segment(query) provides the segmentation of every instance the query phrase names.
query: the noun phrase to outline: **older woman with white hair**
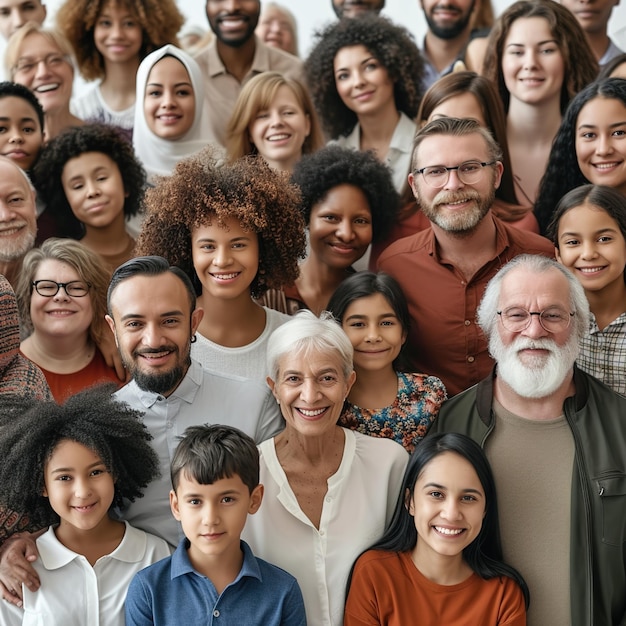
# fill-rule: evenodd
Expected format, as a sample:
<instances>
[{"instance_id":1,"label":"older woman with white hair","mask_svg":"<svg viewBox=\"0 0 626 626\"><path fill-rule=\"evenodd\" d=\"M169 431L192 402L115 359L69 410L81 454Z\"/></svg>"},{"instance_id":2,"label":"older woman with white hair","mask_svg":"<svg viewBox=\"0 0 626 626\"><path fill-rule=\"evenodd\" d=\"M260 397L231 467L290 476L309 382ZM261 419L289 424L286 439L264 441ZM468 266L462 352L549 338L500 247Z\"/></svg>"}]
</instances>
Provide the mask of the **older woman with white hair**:
<instances>
[{"instance_id":1,"label":"older woman with white hair","mask_svg":"<svg viewBox=\"0 0 626 626\"><path fill-rule=\"evenodd\" d=\"M326 312L319 320L309 311L301 311L292 319L275 330L269 340L267 350L269 376L268 382L285 418L286 427L279 435L260 444L261 482L265 488L264 503L258 513L249 518L243 536L259 556L282 567L297 578L304 597L308 623L333 626L342 625L346 583L352 564L359 554L381 536L390 520L409 456L400 445L390 440L373 438L338 426L337 422L346 398L355 379L352 344L342 329Z\"/></svg>"}]
</instances>

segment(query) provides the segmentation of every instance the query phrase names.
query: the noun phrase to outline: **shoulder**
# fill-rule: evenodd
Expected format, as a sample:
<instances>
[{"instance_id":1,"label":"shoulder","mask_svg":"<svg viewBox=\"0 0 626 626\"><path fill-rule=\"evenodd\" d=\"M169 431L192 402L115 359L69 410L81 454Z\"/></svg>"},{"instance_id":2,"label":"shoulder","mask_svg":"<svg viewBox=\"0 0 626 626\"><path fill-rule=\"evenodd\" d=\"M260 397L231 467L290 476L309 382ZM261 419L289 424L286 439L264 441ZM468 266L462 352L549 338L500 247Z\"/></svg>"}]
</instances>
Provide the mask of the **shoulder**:
<instances>
[{"instance_id":1,"label":"shoulder","mask_svg":"<svg viewBox=\"0 0 626 626\"><path fill-rule=\"evenodd\" d=\"M508 239L510 249L516 254L528 253L529 254L540 254L554 258L554 245L551 241L544 237L535 233L517 228L504 222L494 217L497 227L503 231Z\"/></svg>"},{"instance_id":2,"label":"shoulder","mask_svg":"<svg viewBox=\"0 0 626 626\"><path fill-rule=\"evenodd\" d=\"M408 453L401 445L391 439L368 436L356 431L344 429L346 437L354 437L355 441L355 457L360 461L362 466L366 466L376 470L377 473L381 473L385 468L390 469L397 466L405 466L408 461Z\"/></svg>"},{"instance_id":3,"label":"shoulder","mask_svg":"<svg viewBox=\"0 0 626 626\"><path fill-rule=\"evenodd\" d=\"M425 250L427 246L433 237L432 230L428 228L407 237L397 240L385 249L380 256L378 263L380 269L384 269L382 266L388 263L391 264L406 255L411 255Z\"/></svg>"},{"instance_id":4,"label":"shoulder","mask_svg":"<svg viewBox=\"0 0 626 626\"><path fill-rule=\"evenodd\" d=\"M436 397L441 402L447 398L447 392L444 383L437 377L432 375L421 373L410 373L400 372L398 375L406 391L411 394L416 394Z\"/></svg>"}]
</instances>

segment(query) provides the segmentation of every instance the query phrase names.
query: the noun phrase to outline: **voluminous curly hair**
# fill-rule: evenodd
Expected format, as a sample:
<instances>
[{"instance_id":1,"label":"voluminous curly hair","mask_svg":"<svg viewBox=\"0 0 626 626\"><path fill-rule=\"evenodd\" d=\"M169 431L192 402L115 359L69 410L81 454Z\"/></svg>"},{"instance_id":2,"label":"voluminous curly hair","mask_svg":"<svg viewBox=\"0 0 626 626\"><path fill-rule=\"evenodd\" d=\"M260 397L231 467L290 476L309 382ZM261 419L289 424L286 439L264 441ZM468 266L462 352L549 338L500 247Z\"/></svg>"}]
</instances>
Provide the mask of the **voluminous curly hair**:
<instances>
[{"instance_id":1,"label":"voluminous curly hair","mask_svg":"<svg viewBox=\"0 0 626 626\"><path fill-rule=\"evenodd\" d=\"M87 81L105 77L105 65L103 56L96 48L94 40L94 32L99 16L108 4L112 3L123 6L135 17L142 29L143 41L139 53L140 60L153 51L168 43L178 46L177 34L186 20L177 7L175 0L66 0L56 14L57 29L62 32L74 48L80 73Z\"/></svg>"},{"instance_id":2,"label":"voluminous curly hair","mask_svg":"<svg viewBox=\"0 0 626 626\"><path fill-rule=\"evenodd\" d=\"M126 196L124 204L124 213L127 219L139 212L146 185L146 173L142 165L135 155L132 146L121 134L118 129L102 124L89 124L84 126L72 127L46 144L41 153L32 174L33 183L38 193L48 207L53 210L58 221L66 226L64 232L75 233L78 238L82 233L82 225L75 217L67 200L62 181L63 171L68 161L89 152L95 152L105 154L116 164L121 175Z\"/></svg>"},{"instance_id":3,"label":"voluminous curly hair","mask_svg":"<svg viewBox=\"0 0 626 626\"><path fill-rule=\"evenodd\" d=\"M0 441L0 502L14 511L27 514L33 527L42 527L59 521L59 517L52 509L47 498L42 495L45 487L44 476L47 463L58 445L65 440L77 442L92 450L101 459L116 481L113 506L121 505L123 498L132 501L143 495L142 491L159 473L158 459L149 442L152 438L140 419L142 414L123 403L115 401L111 396L116 386L111 384L92 388L72 396L61 406L52 401L43 402L25 398L0 397L0 426L2 430Z\"/></svg>"},{"instance_id":4,"label":"voluminous curly hair","mask_svg":"<svg viewBox=\"0 0 626 626\"><path fill-rule=\"evenodd\" d=\"M223 228L230 217L236 219L244 229L257 234L259 245L259 269L250 286L251 295L258 299L268 288L277 289L294 282L298 275L298 261L305 253L305 225L299 210L300 194L284 175L271 169L260 157L245 157L231 164L220 165L214 151L209 147L200 153L178 163L172 176L162 178L155 187L146 193L145 204L147 215L138 240L135 252L137 256L158 255L167 259L170 264L181 268L193 281L199 295L201 286L193 265L191 235L195 228L215 223Z\"/></svg>"},{"instance_id":5,"label":"voluminous curly hair","mask_svg":"<svg viewBox=\"0 0 626 626\"><path fill-rule=\"evenodd\" d=\"M24 258L15 291L18 302L21 323L26 331L33 331L33 325L30 314L31 297L34 289L32 284L40 264L47 260L54 260L67 264L75 270L79 277L90 285L88 296L91 301L93 315L89 330L90 337L97 345L101 344L104 337L109 331L104 318L106 311L106 297L110 274L105 268L99 255L79 242L72 239L58 238L48 238L40 247L30 250ZM55 280L56 276L45 276L46 279Z\"/></svg>"},{"instance_id":6,"label":"voluminous curly hair","mask_svg":"<svg viewBox=\"0 0 626 626\"><path fill-rule=\"evenodd\" d=\"M510 94L505 84L502 68L505 41L514 22L521 18L531 18L538 17L546 20L563 59L564 67L564 79L561 92L561 112L564 112L570 100L582 89L596 78L598 71L598 66L585 34L572 12L554 0L518 0L504 11L496 21L490 33L484 60L482 74L496 85L507 112L509 108Z\"/></svg>"},{"instance_id":7,"label":"voluminous curly hair","mask_svg":"<svg viewBox=\"0 0 626 626\"><path fill-rule=\"evenodd\" d=\"M383 240L395 222L400 208L399 196L394 186L390 171L387 166L380 162L372 152L357 151L331 144L310 155L305 155L295 166L291 180L300 188L302 195L301 211L308 226L313 206L323 200L330 190L341 185L351 185L361 190L367 199L372 217L373 242Z\"/></svg>"},{"instance_id":8,"label":"voluminous curly hair","mask_svg":"<svg viewBox=\"0 0 626 626\"><path fill-rule=\"evenodd\" d=\"M535 213L542 233L545 233L550 222L555 208L561 199L568 191L590 182L583 174L580 169L576 152L576 133L578 117L582 109L587 103L596 98L613 99L620 101L626 108L626 80L618 78L606 78L590 84L574 97L565 113L560 127L553 142L547 166L541 181L539 191L535 205Z\"/></svg>"},{"instance_id":9,"label":"voluminous curly hair","mask_svg":"<svg viewBox=\"0 0 626 626\"><path fill-rule=\"evenodd\" d=\"M334 60L339 50L346 47L362 45L383 65L394 84L395 107L412 119L416 116L423 91L424 60L409 31L394 24L387 19L368 13L356 19L342 19L315 33L317 41L305 63L308 85L316 108L321 118L325 130L331 138L349 134L357 122L357 115L344 104L336 88Z\"/></svg>"}]
</instances>

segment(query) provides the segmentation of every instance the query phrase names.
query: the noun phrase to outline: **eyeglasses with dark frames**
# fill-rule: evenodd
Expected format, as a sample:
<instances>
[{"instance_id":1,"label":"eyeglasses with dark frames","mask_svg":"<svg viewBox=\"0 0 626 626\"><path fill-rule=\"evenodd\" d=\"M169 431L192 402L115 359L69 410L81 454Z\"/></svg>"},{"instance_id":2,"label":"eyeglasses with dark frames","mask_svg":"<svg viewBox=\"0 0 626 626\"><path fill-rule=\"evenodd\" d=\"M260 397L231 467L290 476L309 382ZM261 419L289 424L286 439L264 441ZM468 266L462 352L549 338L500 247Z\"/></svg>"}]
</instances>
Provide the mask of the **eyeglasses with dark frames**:
<instances>
[{"instance_id":1,"label":"eyeglasses with dark frames","mask_svg":"<svg viewBox=\"0 0 626 626\"><path fill-rule=\"evenodd\" d=\"M54 297L62 287L66 294L71 297L78 298L86 296L92 285L84 281L72 281L64 283L43 279L45 280L38 280L31 283L37 293L43 297Z\"/></svg>"},{"instance_id":2,"label":"eyeglasses with dark frames","mask_svg":"<svg viewBox=\"0 0 626 626\"><path fill-rule=\"evenodd\" d=\"M512 332L521 332L527 329L531 323L532 316L538 316L539 321L543 329L552 333L557 333L567 329L570 325L572 318L576 312L569 312L559 307L552 307L539 311L529 311L520 307L511 307L501 311L496 311L504 328Z\"/></svg>"},{"instance_id":3,"label":"eyeglasses with dark frames","mask_svg":"<svg viewBox=\"0 0 626 626\"><path fill-rule=\"evenodd\" d=\"M414 175L421 174L428 185L433 188L441 188L446 185L449 179L451 171L457 171L457 175L460 181L465 184L474 184L480 180L486 167L494 165L498 161L483 162L473 160L464 162L457 166L449 167L442 165L429 166L412 171Z\"/></svg>"}]
</instances>

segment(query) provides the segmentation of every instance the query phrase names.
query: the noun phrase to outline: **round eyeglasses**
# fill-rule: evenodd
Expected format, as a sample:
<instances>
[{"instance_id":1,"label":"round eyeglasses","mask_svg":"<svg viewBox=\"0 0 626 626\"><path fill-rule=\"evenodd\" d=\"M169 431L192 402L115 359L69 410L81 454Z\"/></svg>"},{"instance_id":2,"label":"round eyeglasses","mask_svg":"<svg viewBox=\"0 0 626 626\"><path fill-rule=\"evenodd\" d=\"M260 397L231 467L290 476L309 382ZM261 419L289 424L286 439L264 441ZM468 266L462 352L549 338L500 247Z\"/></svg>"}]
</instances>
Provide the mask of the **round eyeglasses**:
<instances>
[{"instance_id":1,"label":"round eyeglasses","mask_svg":"<svg viewBox=\"0 0 626 626\"><path fill-rule=\"evenodd\" d=\"M413 174L421 174L428 185L433 188L441 188L447 184L450 176L450 171L457 171L457 175L460 181L465 184L473 184L477 182L481 179L485 167L494 165L497 161L496 160L488 162L467 161L457 166L452 167L448 167L441 165L428 166L414 171Z\"/></svg>"},{"instance_id":2,"label":"round eyeglasses","mask_svg":"<svg viewBox=\"0 0 626 626\"><path fill-rule=\"evenodd\" d=\"M90 284L84 281L72 281L65 283L60 283L50 280L38 280L31 283L35 290L40 296L47 297L52 297L56 295L62 287L68 296L77 298L86 296L91 288Z\"/></svg>"},{"instance_id":3,"label":"round eyeglasses","mask_svg":"<svg viewBox=\"0 0 626 626\"><path fill-rule=\"evenodd\" d=\"M547 332L555 333L568 329L575 312L569 312L559 307L551 307L539 312L532 312L520 307L512 307L502 311L497 311L497 315L499 315L504 328L512 332L522 332L530 326L532 316L537 316L541 325Z\"/></svg>"}]
</instances>

